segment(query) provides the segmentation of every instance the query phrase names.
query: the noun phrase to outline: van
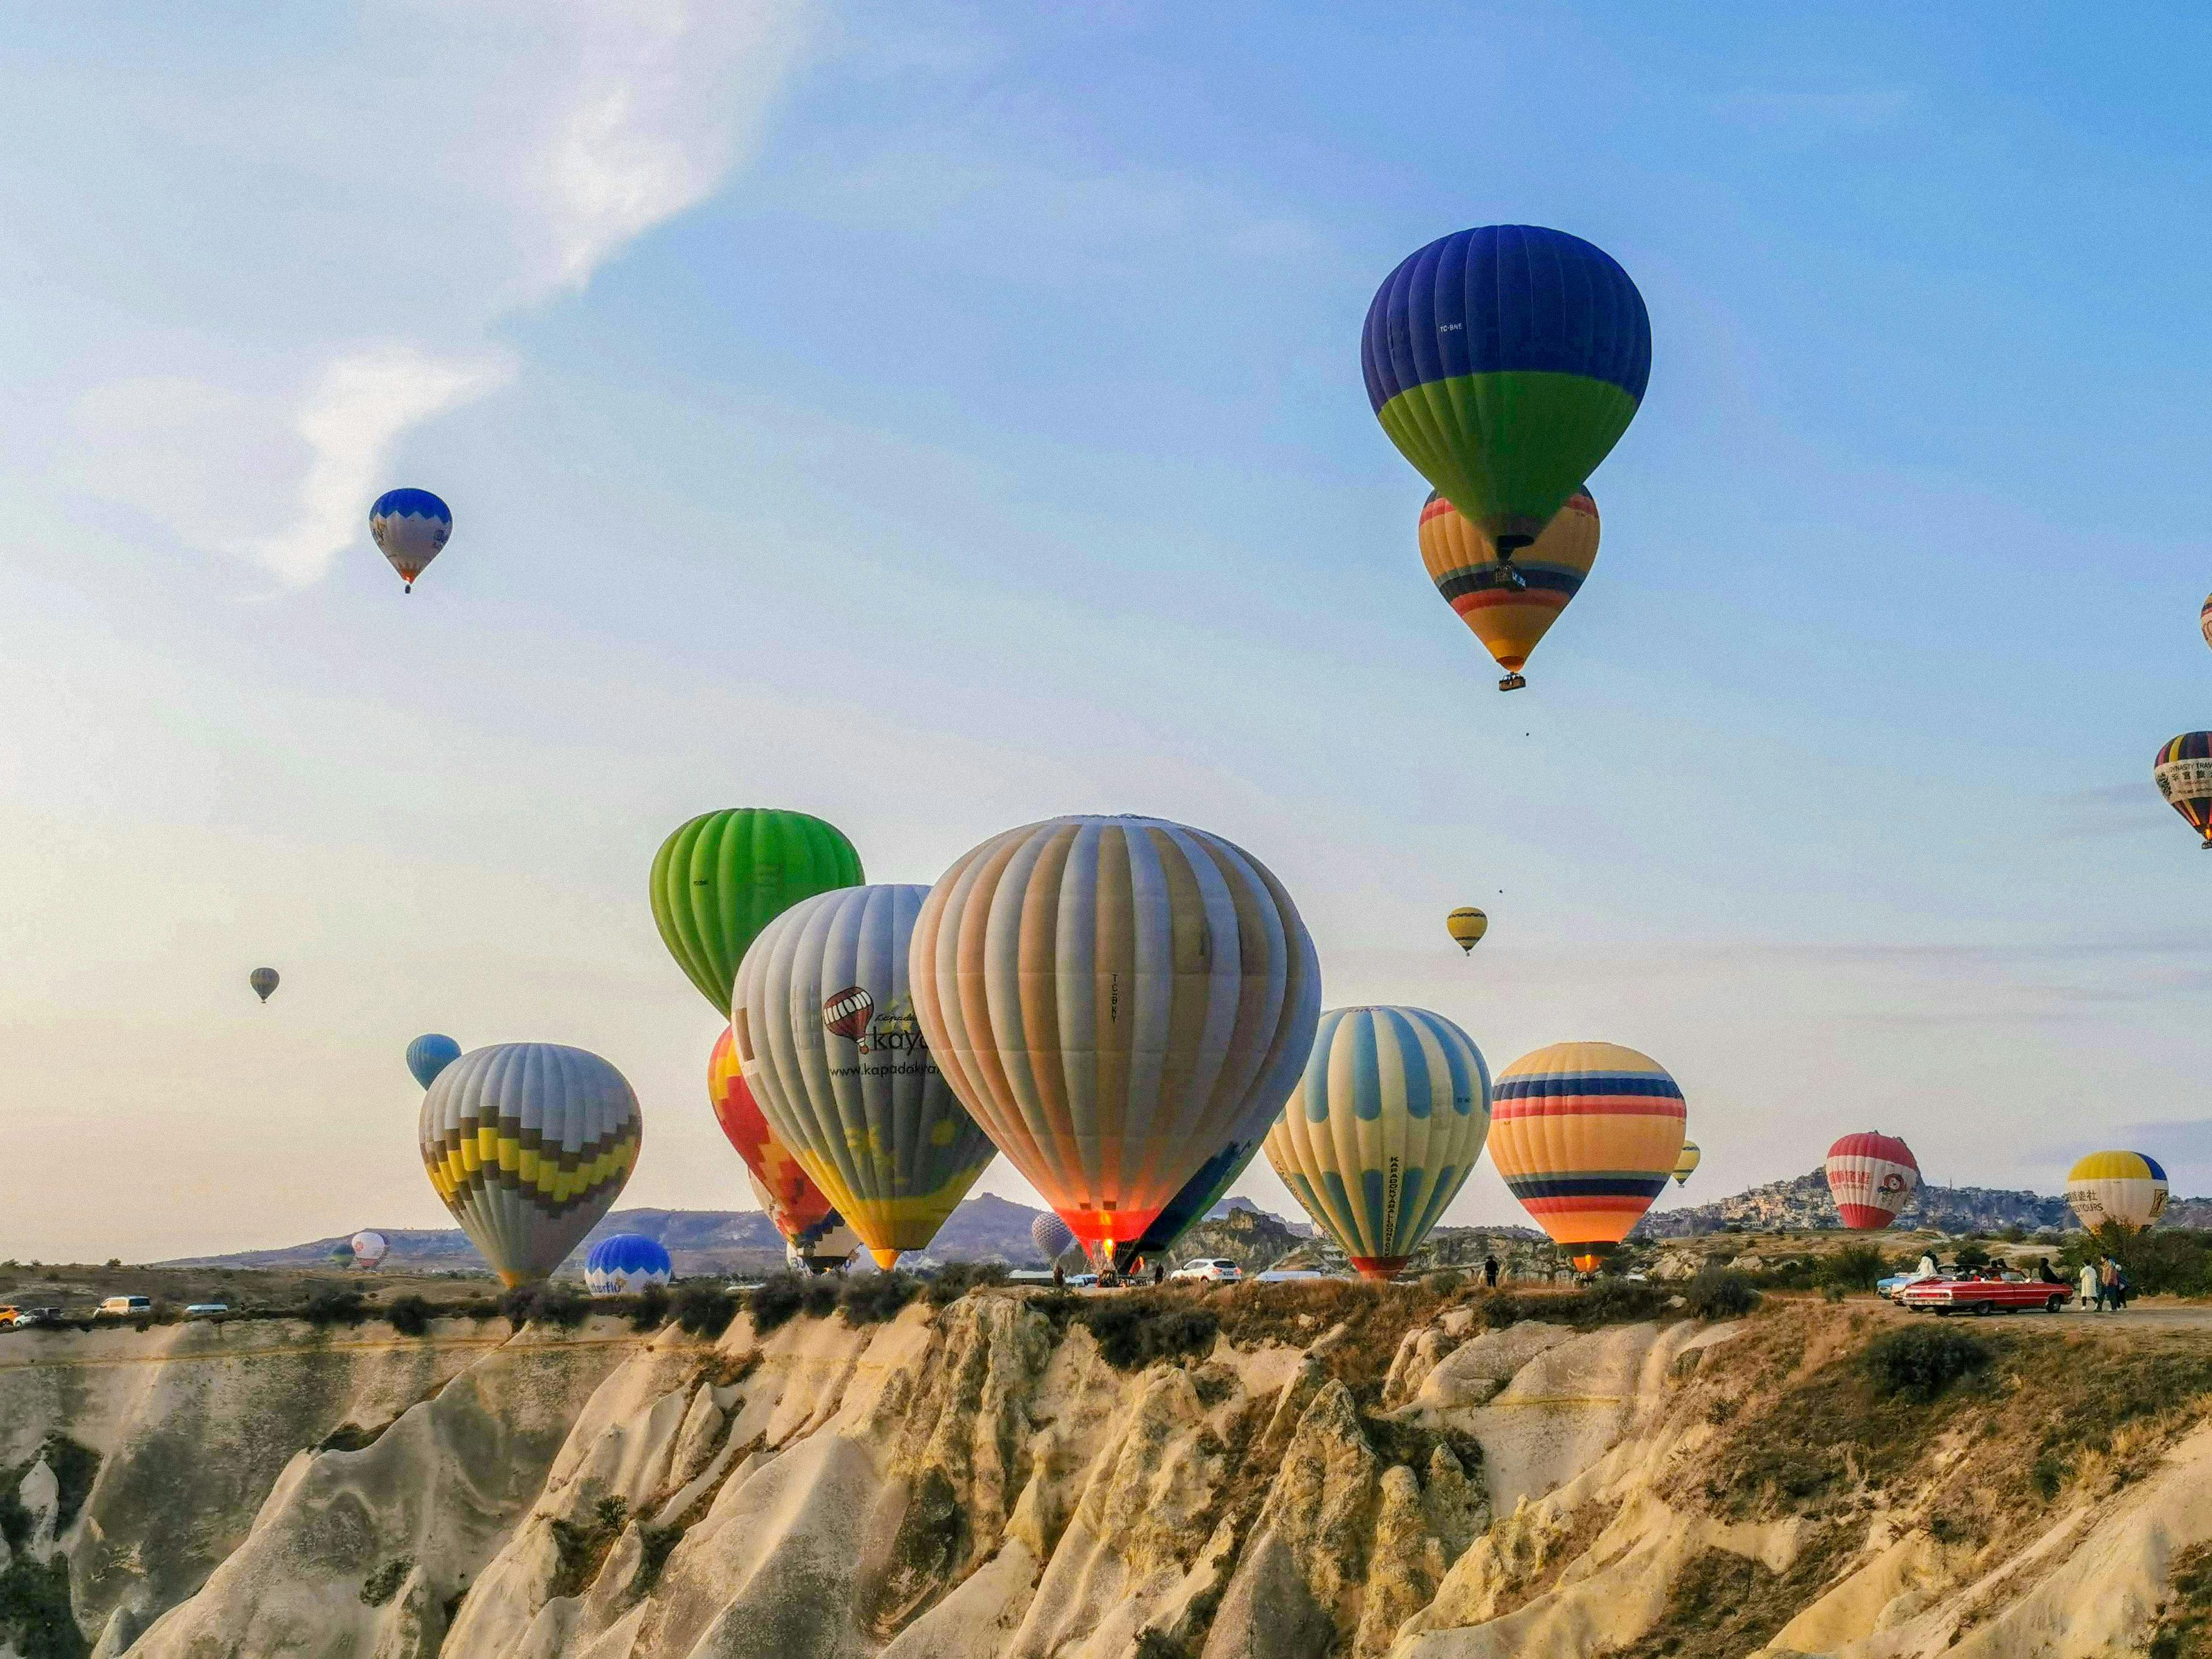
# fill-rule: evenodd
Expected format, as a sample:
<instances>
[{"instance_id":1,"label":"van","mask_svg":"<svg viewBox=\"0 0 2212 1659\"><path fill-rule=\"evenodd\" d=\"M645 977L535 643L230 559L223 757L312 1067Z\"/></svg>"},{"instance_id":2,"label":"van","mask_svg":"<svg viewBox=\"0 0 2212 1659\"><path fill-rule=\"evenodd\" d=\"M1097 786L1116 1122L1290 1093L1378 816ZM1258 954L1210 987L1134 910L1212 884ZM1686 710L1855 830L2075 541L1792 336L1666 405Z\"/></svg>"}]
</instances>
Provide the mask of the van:
<instances>
[{"instance_id":1,"label":"van","mask_svg":"<svg viewBox=\"0 0 2212 1659\"><path fill-rule=\"evenodd\" d=\"M114 1296L103 1299L94 1310L94 1318L129 1318L146 1316L152 1313L151 1299L143 1296Z\"/></svg>"}]
</instances>

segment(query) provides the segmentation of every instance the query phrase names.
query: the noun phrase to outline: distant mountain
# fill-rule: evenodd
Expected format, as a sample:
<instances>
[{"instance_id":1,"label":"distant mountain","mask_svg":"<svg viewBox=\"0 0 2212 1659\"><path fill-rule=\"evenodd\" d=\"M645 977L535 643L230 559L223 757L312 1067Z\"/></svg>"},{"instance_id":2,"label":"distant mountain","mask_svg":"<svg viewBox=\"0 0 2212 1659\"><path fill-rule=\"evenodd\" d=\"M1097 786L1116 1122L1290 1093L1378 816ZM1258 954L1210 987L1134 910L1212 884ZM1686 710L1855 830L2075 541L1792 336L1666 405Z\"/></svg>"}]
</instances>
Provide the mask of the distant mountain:
<instances>
[{"instance_id":1,"label":"distant mountain","mask_svg":"<svg viewBox=\"0 0 2212 1659\"><path fill-rule=\"evenodd\" d=\"M1732 1224L1747 1230L1806 1230L1839 1226L1838 1216L1820 1169L1794 1178L1771 1183L1702 1206L1646 1215L1635 1231L1638 1237L1675 1238L1717 1231ZM1946 1233L1995 1232L2014 1225L2030 1231L2048 1228L2063 1231L2078 1225L2065 1200L2025 1190L1923 1185L1901 1213L1895 1225L1902 1229L1929 1228ZM2164 1219L2166 1225L2198 1226L2212 1224L2212 1200L2186 1200L2172 1206Z\"/></svg>"},{"instance_id":2,"label":"distant mountain","mask_svg":"<svg viewBox=\"0 0 2212 1659\"><path fill-rule=\"evenodd\" d=\"M1218 1220L1238 1210L1264 1216L1283 1226L1297 1237L1310 1238L1316 1236L1317 1231L1309 1220L1303 1217L1286 1218L1262 1210L1251 1200L1240 1194L1234 1194L1214 1205L1203 1219L1207 1221Z\"/></svg>"}]
</instances>

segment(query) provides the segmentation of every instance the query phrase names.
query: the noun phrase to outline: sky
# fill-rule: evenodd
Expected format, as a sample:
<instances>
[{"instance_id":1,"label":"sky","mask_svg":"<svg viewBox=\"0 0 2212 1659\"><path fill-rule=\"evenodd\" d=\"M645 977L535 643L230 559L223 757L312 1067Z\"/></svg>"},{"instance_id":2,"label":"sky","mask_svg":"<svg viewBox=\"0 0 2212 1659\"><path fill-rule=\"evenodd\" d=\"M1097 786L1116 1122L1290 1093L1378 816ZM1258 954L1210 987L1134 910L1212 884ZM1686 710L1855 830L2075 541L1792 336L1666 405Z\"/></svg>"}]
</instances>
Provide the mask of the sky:
<instances>
[{"instance_id":1,"label":"sky","mask_svg":"<svg viewBox=\"0 0 2212 1659\"><path fill-rule=\"evenodd\" d=\"M775 804L839 823L877 880L925 882L994 831L1068 811L1157 813L1229 836L1277 872L1317 941L1327 1003L1415 1002L1459 1021L1497 1068L1544 1042L1601 1037L1651 1053L1681 1082L1705 1164L1673 1205L1806 1170L1847 1130L1905 1133L1930 1179L2059 1190L2072 1158L2100 1145L2150 1152L2190 1194L2212 1188L2203 1088L2209 972L2191 902L2212 866L2148 781L2161 742L2212 720L2206 403L2212 17L2189 7L1447 5L1329 7L380 0L288 9L122 3L90 10L7 5L0 108L0 1257L141 1260L445 1220L416 1156L410 1037L573 1042L607 1055L637 1089L647 1134L624 1205L743 1208L750 1200L703 1097L715 1018L659 946L644 895L653 848L696 811ZM1574 231L1621 260L1651 311L1655 367L1638 418L1590 482L1605 526L1596 572L1512 693L1423 575L1413 528L1425 491L1366 408L1357 342L1370 295L1406 252L1463 226L1517 221ZM453 503L453 542L408 598L366 536L368 501L404 483ZM1486 1161L1447 1219L1519 1218ZM1442 927L1454 904L1486 908L1491 935L1464 960ZM266 1008L245 987L264 962L284 976ZM1291 1210L1263 1164L1240 1189ZM1035 1201L1003 1162L981 1188Z\"/></svg>"}]
</instances>

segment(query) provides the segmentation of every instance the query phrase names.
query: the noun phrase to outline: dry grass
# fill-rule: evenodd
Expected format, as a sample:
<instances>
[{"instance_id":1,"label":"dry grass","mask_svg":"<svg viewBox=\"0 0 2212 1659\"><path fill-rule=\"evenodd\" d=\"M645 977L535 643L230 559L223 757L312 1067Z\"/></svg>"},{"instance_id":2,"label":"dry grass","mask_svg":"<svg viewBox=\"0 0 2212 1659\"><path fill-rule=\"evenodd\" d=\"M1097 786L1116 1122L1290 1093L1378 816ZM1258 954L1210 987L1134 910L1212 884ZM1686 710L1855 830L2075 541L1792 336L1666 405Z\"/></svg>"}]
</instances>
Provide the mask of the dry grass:
<instances>
[{"instance_id":1,"label":"dry grass","mask_svg":"<svg viewBox=\"0 0 2212 1659\"><path fill-rule=\"evenodd\" d=\"M2162 1606L2147 1650L2150 1659L2212 1659L2212 1545L2198 1545L2180 1552L2173 1558L2169 1576L2170 1597Z\"/></svg>"},{"instance_id":2,"label":"dry grass","mask_svg":"<svg viewBox=\"0 0 2212 1659\"><path fill-rule=\"evenodd\" d=\"M1826 1584L1848 1548L1843 1527L1829 1527L1811 1539L1786 1573L1778 1574L1755 1560L1718 1549L1705 1551L1690 1560L1670 1588L1666 1607L1658 1623L1635 1643L1611 1650L1607 1659L1734 1659L1762 1648Z\"/></svg>"}]
</instances>

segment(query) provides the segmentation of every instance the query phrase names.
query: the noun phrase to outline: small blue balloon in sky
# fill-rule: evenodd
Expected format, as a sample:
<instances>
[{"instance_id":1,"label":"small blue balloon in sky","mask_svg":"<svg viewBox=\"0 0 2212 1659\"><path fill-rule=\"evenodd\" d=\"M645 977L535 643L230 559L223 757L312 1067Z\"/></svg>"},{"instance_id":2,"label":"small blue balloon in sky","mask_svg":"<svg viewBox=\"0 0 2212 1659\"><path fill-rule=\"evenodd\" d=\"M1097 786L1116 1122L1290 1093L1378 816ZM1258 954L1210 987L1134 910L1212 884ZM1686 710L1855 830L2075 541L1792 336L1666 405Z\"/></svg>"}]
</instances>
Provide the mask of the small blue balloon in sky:
<instances>
[{"instance_id":1,"label":"small blue balloon in sky","mask_svg":"<svg viewBox=\"0 0 2212 1659\"><path fill-rule=\"evenodd\" d=\"M407 1067L421 1086L428 1090L440 1073L463 1053L460 1046L454 1039L443 1034L428 1033L416 1037L408 1046L405 1057Z\"/></svg>"}]
</instances>

